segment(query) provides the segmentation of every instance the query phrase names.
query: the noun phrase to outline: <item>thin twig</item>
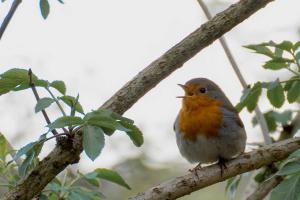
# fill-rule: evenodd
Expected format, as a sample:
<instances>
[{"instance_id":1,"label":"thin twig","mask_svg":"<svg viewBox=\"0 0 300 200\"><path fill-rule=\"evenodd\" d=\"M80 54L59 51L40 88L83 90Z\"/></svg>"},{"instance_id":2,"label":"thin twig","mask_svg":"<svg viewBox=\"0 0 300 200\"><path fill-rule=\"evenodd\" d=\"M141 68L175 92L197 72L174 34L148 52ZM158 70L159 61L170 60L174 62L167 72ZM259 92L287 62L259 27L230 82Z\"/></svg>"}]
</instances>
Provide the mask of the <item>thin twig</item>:
<instances>
[{"instance_id":1,"label":"thin twig","mask_svg":"<svg viewBox=\"0 0 300 200\"><path fill-rule=\"evenodd\" d=\"M274 0L242 0L232 5L227 9L220 13L210 21L205 23L200 27L153 62L127 83L100 107L108 109L122 115L127 110L144 95L156 85L173 72L180 67L191 58L214 41L240 23ZM2 196L0 200L27 200L32 198L43 190L45 186L63 170L69 165L76 163L80 160L80 154L82 151L82 146L68 143L62 143L58 145L42 160L38 164L26 178L18 185ZM81 140L80 134L76 134L75 137ZM288 155L291 149L285 149ZM255 163L250 163L250 166L255 167ZM277 155L283 155L277 151ZM216 170L221 168L214 166ZM215 177L214 181L221 177ZM193 188L193 186L189 186L186 188ZM299 141L294 144L298 145ZM264 157L265 155L257 154ZM217 174L220 176L219 170ZM210 181L213 179L208 177Z\"/></svg>"},{"instance_id":2,"label":"thin twig","mask_svg":"<svg viewBox=\"0 0 300 200\"><path fill-rule=\"evenodd\" d=\"M298 72L294 70L289 67L286 67L286 69L297 76L300 76L300 72L299 74Z\"/></svg>"},{"instance_id":3,"label":"thin twig","mask_svg":"<svg viewBox=\"0 0 300 200\"><path fill-rule=\"evenodd\" d=\"M61 112L62 112L63 116L66 116L66 114L58 100L47 86L46 89L51 96L53 100L54 100Z\"/></svg>"},{"instance_id":4,"label":"thin twig","mask_svg":"<svg viewBox=\"0 0 300 200\"><path fill-rule=\"evenodd\" d=\"M267 180L260 184L256 191L251 194L247 199L248 200L262 200L268 195L270 191L278 185L280 184L283 179L283 177L274 175L276 176L271 177L273 178L271 178Z\"/></svg>"},{"instance_id":5,"label":"thin twig","mask_svg":"<svg viewBox=\"0 0 300 200\"><path fill-rule=\"evenodd\" d=\"M265 198L273 188L275 188L279 183L285 179L281 176L274 175L274 172L273 175L275 176L273 176L269 179L266 180L257 187L254 192L250 193L252 194L247 197L247 200L261 200ZM298 111L297 115L296 115L291 123L290 122L289 128L283 128L278 139L278 141L282 141L293 137L299 128L300 124L300 112Z\"/></svg>"},{"instance_id":6,"label":"thin twig","mask_svg":"<svg viewBox=\"0 0 300 200\"><path fill-rule=\"evenodd\" d=\"M32 77L32 71L30 68L28 72L29 78L29 84L32 90L37 101L41 100L40 99L40 98L33 82ZM48 125L52 123L51 122L45 110L43 108L42 112L43 116L44 116L45 120L46 121ZM54 134L52 135L56 135L59 133L54 129L50 131Z\"/></svg>"},{"instance_id":7,"label":"thin twig","mask_svg":"<svg viewBox=\"0 0 300 200\"><path fill-rule=\"evenodd\" d=\"M68 136L68 133L59 133L57 134L56 134L50 137L45 139L46 140L39 141L42 142L43 142L43 143L50 140L54 138L57 138L64 135Z\"/></svg>"},{"instance_id":8,"label":"thin twig","mask_svg":"<svg viewBox=\"0 0 300 200\"><path fill-rule=\"evenodd\" d=\"M221 36L219 39L220 42L230 63L240 82L244 89L246 89L248 86L238 66L236 61L233 56L228 46L224 36ZM255 109L256 116L261 128L263 135L265 143L266 144L271 144L272 142L272 140L270 136L269 137L269 132L267 124L265 119L258 105L257 106ZM209 10L203 0L197 0L200 6L204 12L208 20L210 20L212 19L212 15L210 14Z\"/></svg>"},{"instance_id":9,"label":"thin twig","mask_svg":"<svg viewBox=\"0 0 300 200\"><path fill-rule=\"evenodd\" d=\"M13 2L11 7L8 13L4 19L2 24L0 28L0 41L2 37L5 30L9 23L17 8L20 4L23 1L21 0L14 0L14 2Z\"/></svg>"}]
</instances>

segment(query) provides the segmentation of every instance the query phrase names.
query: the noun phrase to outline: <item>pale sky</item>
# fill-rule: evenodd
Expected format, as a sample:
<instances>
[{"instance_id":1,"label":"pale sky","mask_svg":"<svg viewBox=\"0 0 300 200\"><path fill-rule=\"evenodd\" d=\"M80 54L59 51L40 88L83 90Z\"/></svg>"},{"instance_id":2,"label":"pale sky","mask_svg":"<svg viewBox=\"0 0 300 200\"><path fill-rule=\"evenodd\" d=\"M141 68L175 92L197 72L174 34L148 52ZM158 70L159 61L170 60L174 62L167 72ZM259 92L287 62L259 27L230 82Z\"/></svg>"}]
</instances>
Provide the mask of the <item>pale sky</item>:
<instances>
[{"instance_id":1,"label":"pale sky","mask_svg":"<svg viewBox=\"0 0 300 200\"><path fill-rule=\"evenodd\" d=\"M67 93L73 95L80 94L80 101L86 111L97 108L116 91L146 66L197 28L206 20L196 0L111 0L107 1L101 0L65 0L64 6L54 0L50 1L51 9L48 19L44 21L39 12L38 1L23 1L8 27L0 43L0 73L14 67L23 68L30 68L41 78L49 80L64 80L68 89ZM137 155L146 150L149 158L159 164L174 159L185 161L180 155L177 148L172 128L174 120L180 108L180 100L175 97L183 93L177 85L195 77L204 77L214 80L225 92L233 104L237 103L241 94L241 87L219 44L215 42L189 61L180 69L169 76L134 105L125 115L135 120L144 133L145 143L142 148L136 148L125 134L117 133L113 136L106 139L107 145L98 159L93 163L83 153L80 165L91 168L100 167L109 167L121 160ZM300 17L299 13L300 1L294 0L276 0L225 35L244 76L250 84L258 80L265 80L276 77L282 73L263 70L260 65L266 60L263 56L253 54L241 45L256 43L272 40L279 42L283 40L295 41L299 40ZM15 148L20 148L29 142L37 139L39 135L45 132L45 123L41 114L34 114L35 99L29 90L24 92L8 94L0 97L0 130L13 144ZM259 129L253 129L251 122L251 115L244 111L240 114L248 132L248 142L261 140ZM226 8L235 1L225 1L218 3L207 0L209 7L214 6L213 14ZM0 22L2 22L11 1L0 3ZM262 110L267 110L266 101L261 100ZM50 111L51 120L55 118L56 111ZM43 156L50 150L44 149Z\"/></svg>"}]
</instances>

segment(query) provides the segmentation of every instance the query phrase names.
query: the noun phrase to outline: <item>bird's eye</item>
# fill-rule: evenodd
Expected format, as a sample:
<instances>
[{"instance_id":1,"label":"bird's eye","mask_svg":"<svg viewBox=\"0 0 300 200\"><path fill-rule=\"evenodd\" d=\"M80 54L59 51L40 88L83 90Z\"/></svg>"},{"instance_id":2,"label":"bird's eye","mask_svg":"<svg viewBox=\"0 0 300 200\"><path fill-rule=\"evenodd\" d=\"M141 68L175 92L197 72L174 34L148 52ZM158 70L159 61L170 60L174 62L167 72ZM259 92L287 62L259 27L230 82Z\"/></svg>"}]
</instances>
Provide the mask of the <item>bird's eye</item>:
<instances>
[{"instance_id":1,"label":"bird's eye","mask_svg":"<svg viewBox=\"0 0 300 200\"><path fill-rule=\"evenodd\" d=\"M205 93L206 92L206 88L202 87L199 89L200 94L201 93Z\"/></svg>"}]
</instances>

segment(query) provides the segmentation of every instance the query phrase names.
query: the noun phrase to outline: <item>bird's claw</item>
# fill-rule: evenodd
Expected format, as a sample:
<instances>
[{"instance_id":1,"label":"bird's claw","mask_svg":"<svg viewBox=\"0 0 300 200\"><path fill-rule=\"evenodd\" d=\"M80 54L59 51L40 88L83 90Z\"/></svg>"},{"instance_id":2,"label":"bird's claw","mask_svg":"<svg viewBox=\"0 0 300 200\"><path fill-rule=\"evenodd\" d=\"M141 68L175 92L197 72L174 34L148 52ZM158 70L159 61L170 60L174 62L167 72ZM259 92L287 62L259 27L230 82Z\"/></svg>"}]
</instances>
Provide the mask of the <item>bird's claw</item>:
<instances>
[{"instance_id":1,"label":"bird's claw","mask_svg":"<svg viewBox=\"0 0 300 200\"><path fill-rule=\"evenodd\" d=\"M221 177L223 177L224 171L226 168L227 170L226 162L227 160L223 158L219 158L218 165L220 166L221 172Z\"/></svg>"}]
</instances>

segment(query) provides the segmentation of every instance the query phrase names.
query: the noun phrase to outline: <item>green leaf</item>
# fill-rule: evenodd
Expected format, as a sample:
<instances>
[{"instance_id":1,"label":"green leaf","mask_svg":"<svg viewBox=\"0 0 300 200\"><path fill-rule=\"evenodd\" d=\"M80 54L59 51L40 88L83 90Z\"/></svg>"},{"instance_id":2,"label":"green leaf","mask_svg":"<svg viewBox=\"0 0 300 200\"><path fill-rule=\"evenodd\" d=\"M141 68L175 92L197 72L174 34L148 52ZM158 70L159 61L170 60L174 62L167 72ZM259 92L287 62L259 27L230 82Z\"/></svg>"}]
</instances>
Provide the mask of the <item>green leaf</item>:
<instances>
[{"instance_id":1,"label":"green leaf","mask_svg":"<svg viewBox=\"0 0 300 200\"><path fill-rule=\"evenodd\" d=\"M83 132L83 147L85 151L85 152L90 159L94 161L100 154L104 146L105 142L104 133L102 129L98 127L88 125L84 127Z\"/></svg>"},{"instance_id":2,"label":"green leaf","mask_svg":"<svg viewBox=\"0 0 300 200\"><path fill-rule=\"evenodd\" d=\"M239 113L244 107L245 107L247 102L247 97L249 96L251 89L249 88L247 88L243 90L243 93L240 99L240 101L235 107Z\"/></svg>"},{"instance_id":3,"label":"green leaf","mask_svg":"<svg viewBox=\"0 0 300 200\"><path fill-rule=\"evenodd\" d=\"M43 146L43 144L46 138L46 134L44 134L40 136L39 140L32 145L32 143L30 143L23 148L23 152L22 153L26 152L26 157L24 161L23 161L21 165L18 169L19 174L21 177L25 177L28 172L36 165L38 160L38 156L40 153ZM14 159L15 161L17 156L17 154ZM27 146L27 149L24 148ZM22 150L21 148L20 150Z\"/></svg>"},{"instance_id":4,"label":"green leaf","mask_svg":"<svg viewBox=\"0 0 300 200\"><path fill-rule=\"evenodd\" d=\"M293 102L297 101L300 95L300 81L296 80L298 81L294 81L291 86L289 90L288 91L287 95L287 99L289 103L293 103Z\"/></svg>"},{"instance_id":5,"label":"green leaf","mask_svg":"<svg viewBox=\"0 0 300 200\"><path fill-rule=\"evenodd\" d=\"M277 112L275 112L275 111L271 113L274 118L277 122L279 122L284 125L289 124L287 123L291 120L292 116L292 111L288 110L285 111L281 113Z\"/></svg>"},{"instance_id":6,"label":"green leaf","mask_svg":"<svg viewBox=\"0 0 300 200\"><path fill-rule=\"evenodd\" d=\"M29 79L28 70L16 68L14 68L7 71L0 75L1 78L6 79L11 79L20 84L20 83L29 82ZM33 73L32 75L32 79L33 81L37 80L37 78Z\"/></svg>"},{"instance_id":7,"label":"green leaf","mask_svg":"<svg viewBox=\"0 0 300 200\"><path fill-rule=\"evenodd\" d=\"M14 68L7 71L2 74L0 74L1 79L0 80L0 95L3 94L7 93L12 90L17 86L21 84L29 84L29 81L28 70L22 69ZM37 77L33 75L32 76L33 81L37 81Z\"/></svg>"},{"instance_id":8,"label":"green leaf","mask_svg":"<svg viewBox=\"0 0 300 200\"><path fill-rule=\"evenodd\" d=\"M40 79L36 80L33 81L33 82L36 87L44 87L44 88L48 87L48 81ZM13 89L13 91L19 91L27 89L31 87L29 84L30 83L23 83Z\"/></svg>"},{"instance_id":9,"label":"green leaf","mask_svg":"<svg viewBox=\"0 0 300 200\"><path fill-rule=\"evenodd\" d=\"M296 42L293 46L293 50L294 52L297 51L297 50L300 46L300 41Z\"/></svg>"},{"instance_id":10,"label":"green leaf","mask_svg":"<svg viewBox=\"0 0 300 200\"><path fill-rule=\"evenodd\" d=\"M299 63L300 57L300 51L296 53L295 57L297 62Z\"/></svg>"},{"instance_id":11,"label":"green leaf","mask_svg":"<svg viewBox=\"0 0 300 200\"><path fill-rule=\"evenodd\" d=\"M38 143L36 142L32 142L28 144L23 147L17 151L17 152L13 159L16 160L20 158L21 156L26 154L34 148L34 146Z\"/></svg>"},{"instance_id":12,"label":"green leaf","mask_svg":"<svg viewBox=\"0 0 300 200\"><path fill-rule=\"evenodd\" d=\"M5 161L6 156L12 151L11 147L10 147L9 143L3 134L0 131L0 159L4 161Z\"/></svg>"},{"instance_id":13,"label":"green leaf","mask_svg":"<svg viewBox=\"0 0 300 200\"><path fill-rule=\"evenodd\" d=\"M70 189L70 193L68 197L69 200L100 200L105 197L104 196L104 195L99 192L93 191L90 190L82 187L73 187Z\"/></svg>"},{"instance_id":14,"label":"green leaf","mask_svg":"<svg viewBox=\"0 0 300 200\"><path fill-rule=\"evenodd\" d=\"M281 60L270 60L268 61L262 66L266 69L275 70L279 70L283 68L286 68L288 65L285 61Z\"/></svg>"},{"instance_id":15,"label":"green leaf","mask_svg":"<svg viewBox=\"0 0 300 200\"><path fill-rule=\"evenodd\" d=\"M275 112L271 111L268 111L270 112L266 112L264 115L266 122L268 126L268 130L271 132L272 132L276 131L277 127L276 121L274 116L273 113Z\"/></svg>"},{"instance_id":16,"label":"green leaf","mask_svg":"<svg viewBox=\"0 0 300 200\"><path fill-rule=\"evenodd\" d=\"M292 117L292 111L288 110L285 111L280 113L272 110L265 113L264 112L264 116L266 120L268 127L269 131L272 132L276 131L277 127L277 123L279 123L283 125L286 125L291 121ZM252 120L252 122L254 126L257 125L257 120L255 116Z\"/></svg>"},{"instance_id":17,"label":"green leaf","mask_svg":"<svg viewBox=\"0 0 300 200\"><path fill-rule=\"evenodd\" d=\"M299 80L299 77L298 76L294 76L292 77L286 82L284 86L284 90L287 91L291 88L292 85L295 80Z\"/></svg>"},{"instance_id":18,"label":"green leaf","mask_svg":"<svg viewBox=\"0 0 300 200\"><path fill-rule=\"evenodd\" d=\"M14 68L7 71L2 74L0 74L1 79L0 80L0 95L3 94L7 93L10 91L17 91L26 89L30 87L29 84L29 79L28 70L22 69ZM33 73L32 76L32 82L37 86L44 85L44 81L42 80L38 80L38 79Z\"/></svg>"},{"instance_id":19,"label":"green leaf","mask_svg":"<svg viewBox=\"0 0 300 200\"><path fill-rule=\"evenodd\" d=\"M71 191L68 197L69 200L91 200L88 198L86 198L82 196L82 193L74 191Z\"/></svg>"},{"instance_id":20,"label":"green leaf","mask_svg":"<svg viewBox=\"0 0 300 200\"><path fill-rule=\"evenodd\" d=\"M127 133L127 134L136 146L140 147L143 143L144 141L142 132L137 128L134 124L126 122L127 121L121 121L120 123L126 128L129 130L125 132Z\"/></svg>"},{"instance_id":21,"label":"green leaf","mask_svg":"<svg viewBox=\"0 0 300 200\"><path fill-rule=\"evenodd\" d=\"M283 50L279 48L275 48L275 57L280 57L281 58L283 54Z\"/></svg>"},{"instance_id":22,"label":"green leaf","mask_svg":"<svg viewBox=\"0 0 300 200\"><path fill-rule=\"evenodd\" d=\"M78 112L82 114L84 114L84 111L80 103L77 100L77 104L76 102L76 98L72 96L66 95L62 96L58 98L63 101L66 104L72 108L75 105L75 110ZM76 103L76 105L74 104Z\"/></svg>"},{"instance_id":23,"label":"green leaf","mask_svg":"<svg viewBox=\"0 0 300 200\"><path fill-rule=\"evenodd\" d=\"M274 116L273 116L269 113L274 111L270 111L266 113L264 113L264 117L266 121L268 128L269 132L271 133L277 130L277 126ZM255 126L258 124L257 118L255 115L252 119L252 125Z\"/></svg>"},{"instance_id":24,"label":"green leaf","mask_svg":"<svg viewBox=\"0 0 300 200\"><path fill-rule=\"evenodd\" d=\"M125 187L125 188L130 189L131 189L130 187L124 180L117 172L110 169L100 168L96 169L95 172L97 172L98 176L97 174L98 178L99 178L115 183Z\"/></svg>"},{"instance_id":25,"label":"green leaf","mask_svg":"<svg viewBox=\"0 0 300 200\"><path fill-rule=\"evenodd\" d=\"M0 95L5 94L9 92L15 88L15 87L19 84L14 81L15 80L7 79L0 79Z\"/></svg>"},{"instance_id":26,"label":"green leaf","mask_svg":"<svg viewBox=\"0 0 300 200\"><path fill-rule=\"evenodd\" d=\"M92 115L87 114L84 118L84 119L87 123L87 124L95 126L102 128L107 128L111 130L116 130L126 131L124 132L128 131L128 129L124 127L124 126L114 119L109 117L107 117L91 114Z\"/></svg>"},{"instance_id":27,"label":"green leaf","mask_svg":"<svg viewBox=\"0 0 300 200\"><path fill-rule=\"evenodd\" d=\"M61 117L55 120L55 121L48 125L46 126L49 127L51 129L62 128L68 126L73 126L82 125L84 123L83 119L79 118L81 117L68 116L64 116L62 117Z\"/></svg>"},{"instance_id":28,"label":"green leaf","mask_svg":"<svg viewBox=\"0 0 300 200\"><path fill-rule=\"evenodd\" d=\"M261 95L262 87L261 89L261 84L262 83L258 82L252 87L250 92L248 96L246 101L247 101L247 104L246 105L249 112L252 112L255 108L257 105L258 100L260 95Z\"/></svg>"},{"instance_id":29,"label":"green leaf","mask_svg":"<svg viewBox=\"0 0 300 200\"><path fill-rule=\"evenodd\" d=\"M266 173L264 172L259 172L254 178L254 180L258 183L262 183L266 178Z\"/></svg>"},{"instance_id":30,"label":"green leaf","mask_svg":"<svg viewBox=\"0 0 300 200\"><path fill-rule=\"evenodd\" d=\"M26 157L26 158L22 163L20 167L18 169L19 174L21 177L25 177L25 176L29 171L31 167L33 164L33 162L35 158L35 153L32 153L27 156Z\"/></svg>"},{"instance_id":31,"label":"green leaf","mask_svg":"<svg viewBox=\"0 0 300 200\"><path fill-rule=\"evenodd\" d=\"M252 88L248 88L245 90L244 91L240 101L240 104L239 102L237 106L236 104L236 109L239 111L243 109L246 106L249 112L252 112L255 108L257 104L259 96L260 96L262 88L262 86L261 82L256 82Z\"/></svg>"},{"instance_id":32,"label":"green leaf","mask_svg":"<svg viewBox=\"0 0 300 200\"><path fill-rule=\"evenodd\" d=\"M291 50L293 47L293 43L289 41L284 41L279 44L274 45L278 48L279 48L283 50L287 50L285 51L291 52Z\"/></svg>"},{"instance_id":33,"label":"green leaf","mask_svg":"<svg viewBox=\"0 0 300 200\"><path fill-rule=\"evenodd\" d=\"M62 94L65 95L66 91L66 87L64 82L63 81L55 80L57 81L53 81L50 85L50 87L53 87L54 88Z\"/></svg>"},{"instance_id":34,"label":"green leaf","mask_svg":"<svg viewBox=\"0 0 300 200\"><path fill-rule=\"evenodd\" d=\"M90 184L95 186L98 187L100 186L99 181L97 178L98 178L97 175L97 173L96 172L92 172L85 174L81 174L83 173L78 172L84 180L85 180Z\"/></svg>"},{"instance_id":35,"label":"green leaf","mask_svg":"<svg viewBox=\"0 0 300 200\"><path fill-rule=\"evenodd\" d=\"M280 108L283 104L285 99L284 92L283 88L279 81L275 81L270 83L267 92L267 96L271 104L277 108Z\"/></svg>"},{"instance_id":36,"label":"green leaf","mask_svg":"<svg viewBox=\"0 0 300 200\"><path fill-rule=\"evenodd\" d=\"M44 97L46 98L42 98L39 100L38 101L35 107L35 111L36 113L40 111L45 109L51 105L54 101L52 98Z\"/></svg>"},{"instance_id":37,"label":"green leaf","mask_svg":"<svg viewBox=\"0 0 300 200\"><path fill-rule=\"evenodd\" d=\"M58 194L52 193L49 195L49 200L59 200L59 197L56 195Z\"/></svg>"},{"instance_id":38,"label":"green leaf","mask_svg":"<svg viewBox=\"0 0 300 200\"><path fill-rule=\"evenodd\" d=\"M48 17L50 10L50 8L48 0L40 0L40 9L42 17L45 19Z\"/></svg>"},{"instance_id":39,"label":"green leaf","mask_svg":"<svg viewBox=\"0 0 300 200\"><path fill-rule=\"evenodd\" d=\"M270 200L298 200L300 196L300 174L298 174L282 181L277 187L275 187L271 193L270 198Z\"/></svg>"},{"instance_id":40,"label":"green leaf","mask_svg":"<svg viewBox=\"0 0 300 200\"><path fill-rule=\"evenodd\" d=\"M255 53L262 54L267 56L273 58L274 56L273 52L267 47L263 45L259 44L255 45L247 45L243 47L253 50L254 50Z\"/></svg>"},{"instance_id":41,"label":"green leaf","mask_svg":"<svg viewBox=\"0 0 300 200\"><path fill-rule=\"evenodd\" d=\"M299 158L300 156L300 149L297 150L290 154L288 158L286 159L288 160L294 158Z\"/></svg>"},{"instance_id":42,"label":"green leaf","mask_svg":"<svg viewBox=\"0 0 300 200\"><path fill-rule=\"evenodd\" d=\"M288 175L296 173L300 171L300 161L292 161L294 162L289 162L284 165L276 174L279 175L283 176L284 175Z\"/></svg>"},{"instance_id":43,"label":"green leaf","mask_svg":"<svg viewBox=\"0 0 300 200\"><path fill-rule=\"evenodd\" d=\"M47 196L48 195L42 194L41 194L38 196L38 200L49 200Z\"/></svg>"},{"instance_id":44,"label":"green leaf","mask_svg":"<svg viewBox=\"0 0 300 200\"><path fill-rule=\"evenodd\" d=\"M261 94L262 88L262 84L261 82L256 82L252 88L248 88L243 91L243 94L241 98L239 103L235 106L239 113L244 107L247 107L248 111L251 112L254 110L257 104L259 97Z\"/></svg>"},{"instance_id":45,"label":"green leaf","mask_svg":"<svg viewBox=\"0 0 300 200\"><path fill-rule=\"evenodd\" d=\"M241 175L236 175L238 176L232 177L229 179L228 179L225 190L226 190L227 194L229 195L230 199L235 199L237 189L242 177Z\"/></svg>"}]
</instances>

